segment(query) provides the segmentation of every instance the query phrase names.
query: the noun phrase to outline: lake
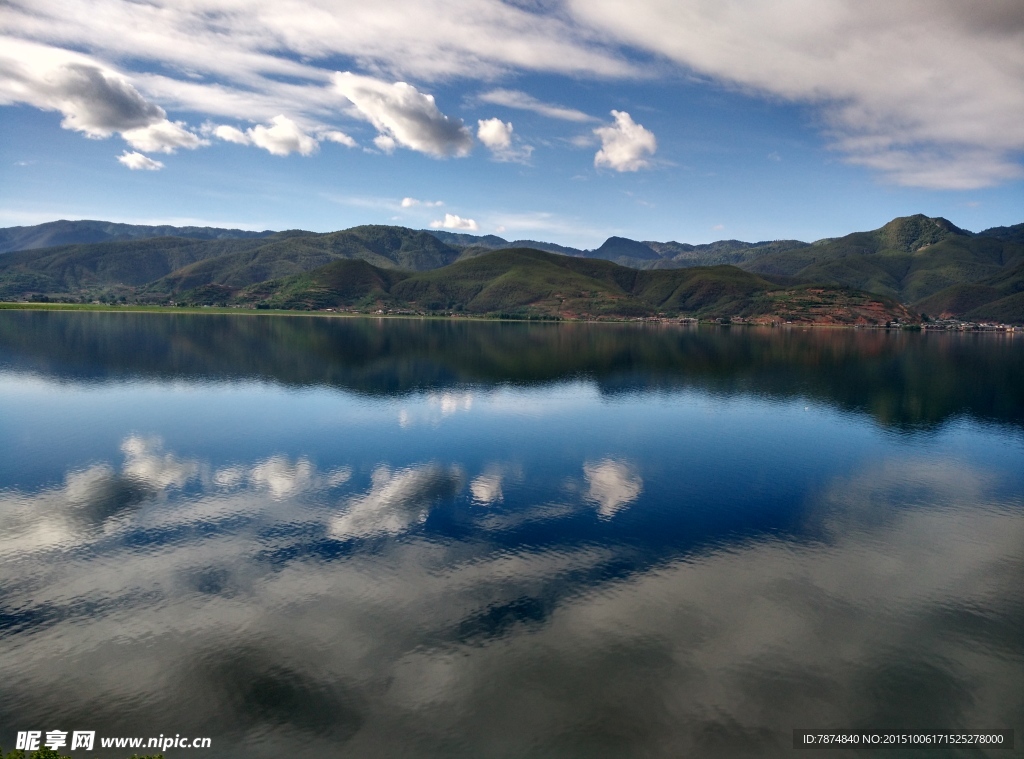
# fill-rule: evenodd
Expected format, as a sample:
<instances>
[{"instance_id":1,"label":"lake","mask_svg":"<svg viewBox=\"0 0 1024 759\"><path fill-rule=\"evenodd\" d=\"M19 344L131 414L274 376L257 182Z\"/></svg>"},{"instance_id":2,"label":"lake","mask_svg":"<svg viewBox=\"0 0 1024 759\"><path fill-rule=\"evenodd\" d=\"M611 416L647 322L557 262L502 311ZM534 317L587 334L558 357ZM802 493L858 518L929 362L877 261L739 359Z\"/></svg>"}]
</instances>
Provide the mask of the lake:
<instances>
[{"instance_id":1,"label":"lake","mask_svg":"<svg viewBox=\"0 0 1024 759\"><path fill-rule=\"evenodd\" d=\"M17 731L96 731L96 750L73 755L128 757L132 749L101 749L98 736L204 736L213 750L169 749L168 757L667 757L814 756L792 749L793 730L1015 730L1020 751L1024 707L1024 335L694 327L678 325L540 324L400 319L1 311L0 333L0 746L13 749ZM1016 751L949 751L925 756L1010 756Z\"/></svg>"}]
</instances>

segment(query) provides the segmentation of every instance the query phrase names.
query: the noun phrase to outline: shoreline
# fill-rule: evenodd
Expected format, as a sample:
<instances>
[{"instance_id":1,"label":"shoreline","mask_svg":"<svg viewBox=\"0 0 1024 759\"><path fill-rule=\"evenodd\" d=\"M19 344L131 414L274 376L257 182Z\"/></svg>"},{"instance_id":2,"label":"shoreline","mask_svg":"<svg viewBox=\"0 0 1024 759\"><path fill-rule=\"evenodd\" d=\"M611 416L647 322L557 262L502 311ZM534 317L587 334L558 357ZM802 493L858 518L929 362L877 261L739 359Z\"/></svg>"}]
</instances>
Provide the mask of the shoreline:
<instances>
[{"instance_id":1,"label":"shoreline","mask_svg":"<svg viewBox=\"0 0 1024 759\"><path fill-rule=\"evenodd\" d=\"M898 323L890 325L850 324L839 324L832 322L782 322L724 321L720 318L698 319L694 317L605 318L601 319L555 317L516 317L495 315L386 313L245 308L241 307L195 306L130 305L26 302L0 302L0 310L41 311L70 311L110 313L199 314L336 318L417 319L544 324L621 324L738 327L760 327L772 329L791 328L834 328L838 329L931 332L1003 332L1012 334L1023 330L1019 325L958 323L971 326L931 326L927 323Z\"/></svg>"}]
</instances>

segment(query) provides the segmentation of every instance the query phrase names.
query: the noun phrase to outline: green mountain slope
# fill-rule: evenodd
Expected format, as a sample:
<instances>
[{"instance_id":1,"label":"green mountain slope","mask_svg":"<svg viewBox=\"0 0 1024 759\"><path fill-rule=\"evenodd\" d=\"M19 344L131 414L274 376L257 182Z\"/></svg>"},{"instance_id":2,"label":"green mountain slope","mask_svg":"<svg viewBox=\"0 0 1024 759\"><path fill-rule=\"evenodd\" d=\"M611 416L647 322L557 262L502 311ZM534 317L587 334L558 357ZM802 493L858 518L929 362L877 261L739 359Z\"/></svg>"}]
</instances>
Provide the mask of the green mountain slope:
<instances>
[{"instance_id":1,"label":"green mountain slope","mask_svg":"<svg viewBox=\"0 0 1024 759\"><path fill-rule=\"evenodd\" d=\"M772 253L809 245L797 240L782 240L751 243L735 240L726 240L696 245L675 242L639 241L616 236L610 237L596 250L583 250L547 242L525 239L510 242L493 235L481 236L437 230L423 230L448 244L462 249L462 257L471 258L493 250L520 248L528 248L571 256L593 258L611 261L620 265L638 269L661 269L728 264L736 265Z\"/></svg>"},{"instance_id":2,"label":"green mountain slope","mask_svg":"<svg viewBox=\"0 0 1024 759\"><path fill-rule=\"evenodd\" d=\"M396 283L409 276L406 272L376 267L360 259L340 259L307 273L282 279L258 283L238 294L236 301L261 304L271 308L310 310L348 306L358 308L369 308L377 304L386 304L392 301L389 291ZM194 290L184 299L202 302L209 294Z\"/></svg>"},{"instance_id":3,"label":"green mountain slope","mask_svg":"<svg viewBox=\"0 0 1024 759\"><path fill-rule=\"evenodd\" d=\"M1020 243L1024 245L1024 223L1009 226L993 227L982 231L977 234L983 236Z\"/></svg>"},{"instance_id":4,"label":"green mountain slope","mask_svg":"<svg viewBox=\"0 0 1024 759\"><path fill-rule=\"evenodd\" d=\"M473 257L487 251L504 249L521 248L528 248L572 256L582 257L586 252L582 250L549 242L525 239L510 241L494 235L487 235L479 236L466 233L458 233L441 230L422 230L452 247L461 248L463 252L463 257Z\"/></svg>"},{"instance_id":5,"label":"green mountain slope","mask_svg":"<svg viewBox=\"0 0 1024 759\"><path fill-rule=\"evenodd\" d=\"M934 219L919 215L895 219L878 230L854 234L764 256L738 265L756 273L794 276L805 280L845 285L896 298L904 302L919 301L953 285L966 284L997 274L1006 266L1024 259L1024 246L1012 241L973 235L940 218Z\"/></svg>"},{"instance_id":6,"label":"green mountain slope","mask_svg":"<svg viewBox=\"0 0 1024 759\"><path fill-rule=\"evenodd\" d=\"M947 288L914 304L915 310L940 318L964 318L974 321L994 321L1010 323L1024 323L1024 262L971 284L959 284Z\"/></svg>"},{"instance_id":7,"label":"green mountain slope","mask_svg":"<svg viewBox=\"0 0 1024 759\"><path fill-rule=\"evenodd\" d=\"M17 297L26 292L57 293L70 292L115 284L130 286L139 286L206 258L222 255L226 251L258 247L267 243L264 239L206 241L170 237L130 241L67 246L7 253L0 257L0 297Z\"/></svg>"},{"instance_id":8,"label":"green mountain slope","mask_svg":"<svg viewBox=\"0 0 1024 759\"><path fill-rule=\"evenodd\" d=\"M296 230L241 238L228 236L237 230L182 228L217 237L162 237L120 240L11 252L0 255L0 298L140 299L151 302L245 302L307 308L368 308L371 303L427 311L463 309L471 313L513 313L573 316L648 315L659 312L754 317L765 314L797 313L801 307L829 321L828 304L838 313L856 311L867 321L876 320L871 309L894 312L890 298L915 305L915 313L967 315L1000 314L1004 321L1021 321L1015 268L1024 262L1024 245L1017 240L1023 225L986 230L992 234L974 235L946 221L918 215L896 219L879 229L808 244L792 240L753 243L725 240L703 245L610 238L590 258L583 251L540 242L518 247L498 237L370 225L324 234ZM80 234L146 234L160 228L90 222L55 222L51 232L73 223ZM362 261L372 267L340 267L302 278L338 261ZM876 294L871 307L854 290ZM415 274L401 277L378 275L377 270Z\"/></svg>"},{"instance_id":9,"label":"green mountain slope","mask_svg":"<svg viewBox=\"0 0 1024 759\"><path fill-rule=\"evenodd\" d=\"M707 244L693 245L674 242L662 243L650 241L643 243L661 255L661 260L653 263L641 262L637 268L676 268L692 266L713 266L725 264L739 266L764 256L803 247L808 247L808 243L792 240L767 241L752 243L735 240L725 240ZM618 260L625 265L638 265Z\"/></svg>"},{"instance_id":10,"label":"green mountain slope","mask_svg":"<svg viewBox=\"0 0 1024 759\"><path fill-rule=\"evenodd\" d=\"M455 262L460 252L428 234L398 227L368 225L330 234L302 236L268 243L257 248L206 260L181 269L153 283L150 288L151 292L176 293L191 290L199 286L211 284L236 288L311 271L337 259L359 259L378 267L415 271L437 268Z\"/></svg>"},{"instance_id":11,"label":"green mountain slope","mask_svg":"<svg viewBox=\"0 0 1024 759\"><path fill-rule=\"evenodd\" d=\"M269 279L307 272L338 259L363 259L381 267L415 271L443 266L456 260L460 253L432 236L399 227L365 226L326 235L298 231L282 232L265 238L200 240L171 237L77 245L15 252L0 256L0 297L12 298L34 293L49 294L72 293L112 287L142 287L153 295L168 295L208 285L238 288Z\"/></svg>"},{"instance_id":12,"label":"green mountain slope","mask_svg":"<svg viewBox=\"0 0 1024 759\"><path fill-rule=\"evenodd\" d=\"M613 261L621 259L635 259L643 261L657 260L662 259L660 255L648 245L631 239L613 236L609 238L598 248L588 253L589 257Z\"/></svg>"},{"instance_id":13,"label":"green mountain slope","mask_svg":"<svg viewBox=\"0 0 1024 759\"><path fill-rule=\"evenodd\" d=\"M266 282L244 289L234 297L237 303L278 308L383 308L424 312L456 312L566 318L647 317L659 314L844 323L881 323L896 319L909 320L911 314L892 301L838 288L783 287L731 266L667 270L639 271L601 260L568 257L530 249L497 250L432 271L410 274L381 269L364 262L336 262L306 274ZM193 292L194 302L223 293Z\"/></svg>"}]
</instances>

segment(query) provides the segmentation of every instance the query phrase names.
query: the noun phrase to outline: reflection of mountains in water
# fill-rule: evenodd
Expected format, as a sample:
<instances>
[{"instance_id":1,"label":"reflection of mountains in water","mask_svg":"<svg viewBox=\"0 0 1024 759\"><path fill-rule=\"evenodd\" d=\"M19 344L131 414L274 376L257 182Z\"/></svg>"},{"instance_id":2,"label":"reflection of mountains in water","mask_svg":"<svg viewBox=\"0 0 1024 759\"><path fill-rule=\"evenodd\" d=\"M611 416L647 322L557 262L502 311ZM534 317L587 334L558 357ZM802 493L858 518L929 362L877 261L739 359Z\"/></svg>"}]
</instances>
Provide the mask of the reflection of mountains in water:
<instances>
[{"instance_id":1,"label":"reflection of mountains in water","mask_svg":"<svg viewBox=\"0 0 1024 759\"><path fill-rule=\"evenodd\" d=\"M1024 342L1004 335L948 335L849 330L694 329L677 326L500 323L436 320L93 313L11 312L0 313L0 369L35 372L58 380L119 381L136 378L211 381L270 381L288 385L333 387L367 395L386 396L469 385L543 384L587 377L607 394L657 390L695 389L715 393L811 399L871 415L881 424L898 428L932 426L962 414L999 423L1024 424Z\"/></svg>"}]
</instances>

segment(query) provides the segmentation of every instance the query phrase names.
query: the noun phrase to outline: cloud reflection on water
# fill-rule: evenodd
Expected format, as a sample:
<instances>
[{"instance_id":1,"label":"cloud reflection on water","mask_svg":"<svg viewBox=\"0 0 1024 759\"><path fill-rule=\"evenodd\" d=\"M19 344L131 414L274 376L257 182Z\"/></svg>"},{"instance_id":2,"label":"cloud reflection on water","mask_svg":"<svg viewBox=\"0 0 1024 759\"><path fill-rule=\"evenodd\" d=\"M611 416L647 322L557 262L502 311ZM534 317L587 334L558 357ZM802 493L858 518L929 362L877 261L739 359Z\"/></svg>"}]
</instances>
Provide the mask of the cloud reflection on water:
<instances>
[{"instance_id":1,"label":"cloud reflection on water","mask_svg":"<svg viewBox=\"0 0 1024 759\"><path fill-rule=\"evenodd\" d=\"M225 733L226 757L256 746L263 755L284 747L299 756L344 755L473 756L543 752L582 755L788 755L792 727L947 726L1009 725L1024 709L1024 655L1018 642L1024 619L1024 504L999 492L997 477L959 461L912 459L877 463L831 481L806 503L803 536L789 539L762 535L658 558L632 572L593 579L635 549L611 537L598 543L563 532L558 540L518 545L497 542L488 509L460 540L411 532L434 505L462 496L468 478L458 465L376 466L365 489L345 467L322 473L308 460L274 456L230 470L165 452L155 440L128 438L121 470L105 463L67 475L64 485L30 495L7 490L0 497L4 619L15 619L0 637L0 678L16 686L0 697L0 722L23 724L58 713L87 715L112 733L166 729ZM551 502L522 503L520 512L572 519L589 502L605 520L639 498L645 483L629 462L607 458L584 464L585 490L553 516ZM86 539L91 518L102 534L125 537L63 563L36 553L40 534L62 535L50 547ZM318 527L324 540L398 536L332 556L308 552L271 564L266 550L315 543ZM264 525L258 541L250 528L201 532L173 540L183 526L226 516ZM499 470L491 467L470 480L470 496L495 505ZM155 532L169 535L139 552L133 540Z\"/></svg>"},{"instance_id":2,"label":"cloud reflection on water","mask_svg":"<svg viewBox=\"0 0 1024 759\"><path fill-rule=\"evenodd\" d=\"M350 499L346 504L344 513L330 520L329 534L338 538L368 537L377 534L398 534L414 524L426 520L431 505L439 499L452 497L462 488L463 475L458 468L429 464L392 471L389 467L381 466L372 471L372 488L364 494Z\"/></svg>"},{"instance_id":3,"label":"cloud reflection on water","mask_svg":"<svg viewBox=\"0 0 1024 759\"><path fill-rule=\"evenodd\" d=\"M587 498L596 504L599 516L605 519L609 519L637 499L643 490L643 481L632 466L622 461L613 459L605 459L597 462L587 462L583 468L588 487Z\"/></svg>"},{"instance_id":4,"label":"cloud reflection on water","mask_svg":"<svg viewBox=\"0 0 1024 759\"><path fill-rule=\"evenodd\" d=\"M474 394L470 392L430 392L425 394L422 404L417 404L418 409L411 411L407 408L400 409L398 416L399 425L404 428L417 424L426 424L437 425L443 418L448 417L460 412L468 412L472 410L474 401Z\"/></svg>"}]
</instances>

